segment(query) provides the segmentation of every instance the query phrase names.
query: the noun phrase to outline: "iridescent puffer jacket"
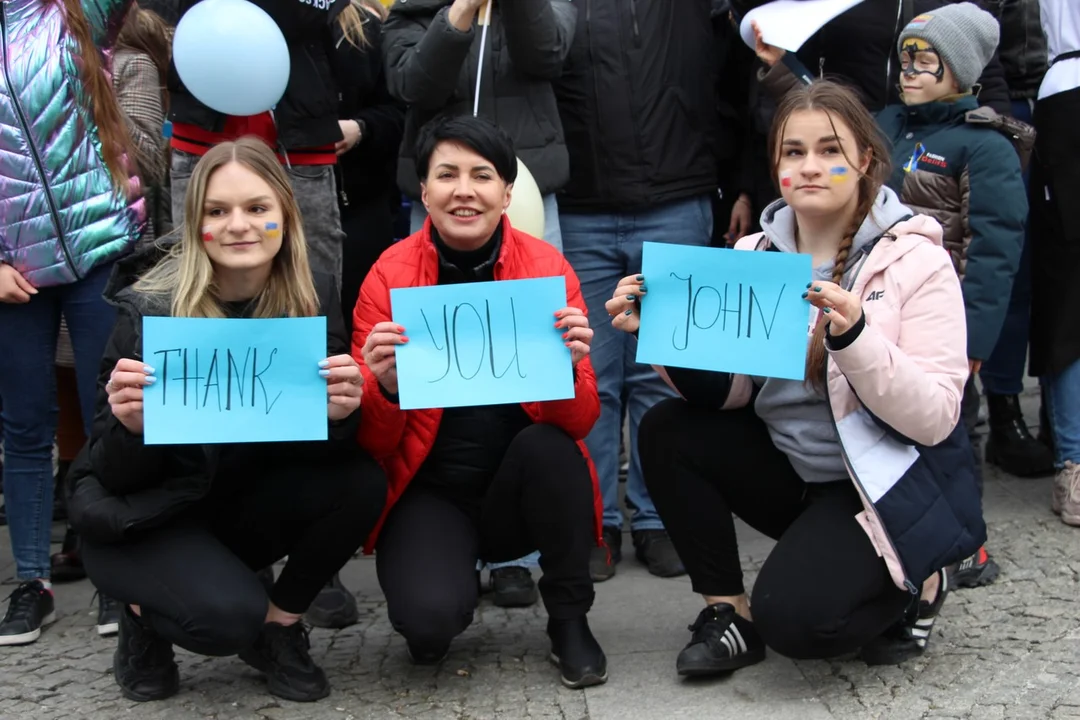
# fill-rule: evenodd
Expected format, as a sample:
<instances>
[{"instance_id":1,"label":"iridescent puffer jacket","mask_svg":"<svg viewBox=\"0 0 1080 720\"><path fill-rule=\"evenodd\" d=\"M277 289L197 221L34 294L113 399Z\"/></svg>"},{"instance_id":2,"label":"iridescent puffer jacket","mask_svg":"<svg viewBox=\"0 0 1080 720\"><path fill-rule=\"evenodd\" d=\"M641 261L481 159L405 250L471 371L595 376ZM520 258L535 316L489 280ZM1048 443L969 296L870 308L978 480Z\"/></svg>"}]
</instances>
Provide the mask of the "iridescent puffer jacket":
<instances>
[{"instance_id":1,"label":"iridescent puffer jacket","mask_svg":"<svg viewBox=\"0 0 1080 720\"><path fill-rule=\"evenodd\" d=\"M0 35L3 69L0 79L0 261L13 265L34 287L63 285L82 279L90 270L130 252L143 229L146 215L138 178L131 178L129 198L118 197L100 151L101 145L88 110L89 97L79 77L78 45L67 29L61 0L4 0L0 9ZM106 49L115 37L133 0L80 0L98 46Z\"/></svg>"}]
</instances>

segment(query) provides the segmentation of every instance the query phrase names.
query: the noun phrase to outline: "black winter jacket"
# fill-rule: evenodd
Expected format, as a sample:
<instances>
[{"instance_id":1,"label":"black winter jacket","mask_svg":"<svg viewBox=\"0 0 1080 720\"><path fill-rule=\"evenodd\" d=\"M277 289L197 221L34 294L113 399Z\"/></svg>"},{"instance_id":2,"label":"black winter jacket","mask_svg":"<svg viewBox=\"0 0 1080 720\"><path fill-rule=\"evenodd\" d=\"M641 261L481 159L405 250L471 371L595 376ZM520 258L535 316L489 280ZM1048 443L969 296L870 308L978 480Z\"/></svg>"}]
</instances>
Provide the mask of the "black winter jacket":
<instances>
[{"instance_id":1,"label":"black winter jacket","mask_svg":"<svg viewBox=\"0 0 1080 720\"><path fill-rule=\"evenodd\" d=\"M1047 41L1041 25L1040 0L984 0L987 7L998 19L1002 30L998 50L1010 96L1015 99L1036 99L1040 84L1048 68L1048 54Z\"/></svg>"},{"instance_id":2,"label":"black winter jacket","mask_svg":"<svg viewBox=\"0 0 1080 720\"><path fill-rule=\"evenodd\" d=\"M710 0L578 0L578 25L563 76L555 86L570 155L570 180L559 197L560 212L612 212L631 211L714 192L717 186L716 138L717 134L715 52Z\"/></svg>"},{"instance_id":3,"label":"black winter jacket","mask_svg":"<svg viewBox=\"0 0 1080 720\"><path fill-rule=\"evenodd\" d=\"M900 32L913 17L947 4L953 4L965 0L864 0L828 23L805 43L795 55L815 77L837 78L852 84L858 89L867 108L875 113L890 104L899 104L899 62L897 52L897 42ZM1011 115L1011 104L1002 66L996 51L979 80L980 89L978 96L980 104L989 106L1002 115ZM733 0L737 11L744 13L754 7L764 4L764 0ZM986 0L973 0L975 4L989 10Z\"/></svg>"},{"instance_id":4,"label":"black winter jacket","mask_svg":"<svg viewBox=\"0 0 1080 720\"><path fill-rule=\"evenodd\" d=\"M249 0L270 15L282 31L289 49L291 68L286 92L274 111L280 143L287 149L311 148L335 143L343 138L338 122L339 87L334 72L334 42L337 17L351 0ZM168 85L170 96L170 120L174 123L192 124L207 131L222 132L227 116L204 105L185 88L175 68L175 63L170 62ZM178 0L181 17L199 0Z\"/></svg>"},{"instance_id":5,"label":"black winter jacket","mask_svg":"<svg viewBox=\"0 0 1080 720\"><path fill-rule=\"evenodd\" d=\"M513 140L519 158L528 167L543 195L559 189L569 177L569 160L551 82L559 76L574 32L578 9L569 0L512 0L492 4L480 93L479 114L498 124ZM414 161L416 137L421 127L439 113L472 114L475 95L481 28L475 24L467 33L457 30L447 19L452 0L412 0L393 4L385 26L384 53L390 95L409 106L399 160L398 185L409 197L419 198L420 188Z\"/></svg>"},{"instance_id":6,"label":"black winter jacket","mask_svg":"<svg viewBox=\"0 0 1080 720\"><path fill-rule=\"evenodd\" d=\"M135 279L159 261L167 251L151 243L117 263L104 295L118 310L118 318L102 358L97 397L97 410L88 441L73 463L67 478L67 505L71 524L85 539L101 543L120 542L143 530L163 525L209 493L218 457L228 445L144 445L142 437L129 432L112 414L104 386L120 358L142 359L141 329L143 316L168 316L168 303L137 293L131 287ZM331 452L348 452L355 447L360 411L342 421L329 423L329 440L321 442L267 443L266 451L279 452L291 458L322 457ZM331 276L314 274L320 309L327 319L327 356L347 353L351 350L341 314L339 293Z\"/></svg>"},{"instance_id":7,"label":"black winter jacket","mask_svg":"<svg viewBox=\"0 0 1080 720\"><path fill-rule=\"evenodd\" d=\"M361 124L362 134L360 142L350 151L340 156L336 167L338 192L343 211L351 204L361 204L396 191L397 155L403 132L405 108L391 97L388 91L382 55L382 22L365 10L365 35L371 45L359 49L341 38L342 32L337 31L336 73L341 85L340 119L354 119Z\"/></svg>"}]
</instances>

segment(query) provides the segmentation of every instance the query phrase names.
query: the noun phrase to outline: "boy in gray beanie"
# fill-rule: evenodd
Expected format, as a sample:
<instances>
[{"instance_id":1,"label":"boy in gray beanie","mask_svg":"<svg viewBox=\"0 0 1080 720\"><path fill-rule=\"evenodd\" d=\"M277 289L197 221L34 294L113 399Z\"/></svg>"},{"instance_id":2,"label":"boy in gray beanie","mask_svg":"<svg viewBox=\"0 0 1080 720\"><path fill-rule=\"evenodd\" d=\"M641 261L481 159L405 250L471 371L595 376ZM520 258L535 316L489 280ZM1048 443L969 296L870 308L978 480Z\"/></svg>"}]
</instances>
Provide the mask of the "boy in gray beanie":
<instances>
[{"instance_id":1,"label":"boy in gray beanie","mask_svg":"<svg viewBox=\"0 0 1080 720\"><path fill-rule=\"evenodd\" d=\"M898 46L902 71L900 79L904 103L910 105L936 101L948 96L970 92L992 56L999 42L1000 28L995 18L972 3L965 2L945 6L916 17L903 29L899 37Z\"/></svg>"}]
</instances>

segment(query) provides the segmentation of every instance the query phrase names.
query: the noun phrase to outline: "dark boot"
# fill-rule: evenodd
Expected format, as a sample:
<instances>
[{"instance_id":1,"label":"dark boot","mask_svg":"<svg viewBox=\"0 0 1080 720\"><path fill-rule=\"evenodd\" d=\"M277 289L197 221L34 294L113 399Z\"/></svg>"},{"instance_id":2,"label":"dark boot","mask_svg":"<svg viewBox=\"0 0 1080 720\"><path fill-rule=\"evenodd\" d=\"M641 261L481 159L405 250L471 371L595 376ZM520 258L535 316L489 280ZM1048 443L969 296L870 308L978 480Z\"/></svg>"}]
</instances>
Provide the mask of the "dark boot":
<instances>
[{"instance_id":1,"label":"dark boot","mask_svg":"<svg viewBox=\"0 0 1080 720\"><path fill-rule=\"evenodd\" d=\"M253 647L240 653L238 658L266 675L269 693L296 702L312 702L328 696L331 690L323 670L317 666L311 658L308 631L301 621L288 626L272 623L265 624L261 634Z\"/></svg>"},{"instance_id":2,"label":"dark boot","mask_svg":"<svg viewBox=\"0 0 1080 720\"><path fill-rule=\"evenodd\" d=\"M549 659L561 669L561 682L567 687L577 689L601 684L607 681L606 656L591 632L586 617L582 617L564 620L549 618L547 630L552 645Z\"/></svg>"},{"instance_id":3,"label":"dark boot","mask_svg":"<svg viewBox=\"0 0 1080 720\"><path fill-rule=\"evenodd\" d=\"M179 675L171 643L157 635L125 606L120 614L118 643L113 664L114 678L125 697L131 700L142 702L164 699L176 694L179 688Z\"/></svg>"},{"instance_id":4,"label":"dark boot","mask_svg":"<svg viewBox=\"0 0 1080 720\"><path fill-rule=\"evenodd\" d=\"M1055 456L1055 446L1053 432L1048 414L1048 405L1046 389L1044 385L1041 390L1041 399L1039 415L1039 422L1038 441L1042 443L1049 449L1051 456Z\"/></svg>"},{"instance_id":5,"label":"dark boot","mask_svg":"<svg viewBox=\"0 0 1080 720\"><path fill-rule=\"evenodd\" d=\"M69 525L66 531L60 552L52 555L50 560L52 581L56 583L72 582L86 578L86 573L83 567L79 550L79 537L75 530Z\"/></svg>"},{"instance_id":6,"label":"dark boot","mask_svg":"<svg viewBox=\"0 0 1080 720\"><path fill-rule=\"evenodd\" d=\"M1033 477L1049 475L1054 472L1053 456L1046 446L1031 436L1023 417L1017 395L997 395L987 394L990 417L990 426L985 455L986 461L998 466L1007 473L1021 477Z\"/></svg>"}]
</instances>

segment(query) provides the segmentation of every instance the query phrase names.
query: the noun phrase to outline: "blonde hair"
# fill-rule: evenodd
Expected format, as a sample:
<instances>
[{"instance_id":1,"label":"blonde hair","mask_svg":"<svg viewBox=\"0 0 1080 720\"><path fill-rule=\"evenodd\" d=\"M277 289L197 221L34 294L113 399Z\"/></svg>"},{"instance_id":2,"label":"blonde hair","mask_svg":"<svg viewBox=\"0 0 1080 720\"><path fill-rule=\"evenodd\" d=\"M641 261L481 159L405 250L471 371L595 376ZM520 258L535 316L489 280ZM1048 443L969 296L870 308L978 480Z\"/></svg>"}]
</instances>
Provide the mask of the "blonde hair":
<instances>
[{"instance_id":1,"label":"blonde hair","mask_svg":"<svg viewBox=\"0 0 1080 720\"><path fill-rule=\"evenodd\" d=\"M369 0L351 0L348 6L343 9L338 16L338 23L343 33L342 41L346 41L358 49L370 46L371 44L364 27L364 10L380 20L385 20L388 10L380 3Z\"/></svg>"},{"instance_id":2,"label":"blonde hair","mask_svg":"<svg viewBox=\"0 0 1080 720\"><path fill-rule=\"evenodd\" d=\"M233 142L221 143L210 149L195 166L185 195L184 208L185 224L175 232L179 237L166 257L135 283L134 291L170 299L172 317L225 318L215 278L214 269L200 236L200 225L209 181L215 172L227 164L238 163L257 175L270 185L281 204L283 216L282 246L274 259L269 280L259 296L252 318L309 317L318 314L318 301L310 268L300 213L287 177L272 150L259 138L245 137Z\"/></svg>"}]
</instances>

